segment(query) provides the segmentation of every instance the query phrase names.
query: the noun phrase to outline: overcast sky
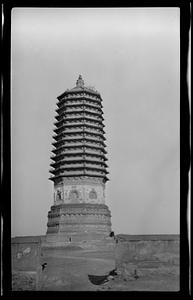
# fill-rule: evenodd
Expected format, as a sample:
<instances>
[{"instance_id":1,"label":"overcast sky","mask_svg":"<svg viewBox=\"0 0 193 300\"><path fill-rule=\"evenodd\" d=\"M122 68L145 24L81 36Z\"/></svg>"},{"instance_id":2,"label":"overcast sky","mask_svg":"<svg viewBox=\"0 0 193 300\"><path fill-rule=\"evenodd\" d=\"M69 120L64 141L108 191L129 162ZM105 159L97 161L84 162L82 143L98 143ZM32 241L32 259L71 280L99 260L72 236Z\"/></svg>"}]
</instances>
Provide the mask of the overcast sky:
<instances>
[{"instance_id":1,"label":"overcast sky","mask_svg":"<svg viewBox=\"0 0 193 300\"><path fill-rule=\"evenodd\" d=\"M100 93L103 99L108 163L109 180L106 185L106 202L112 212L112 228L116 233L137 234L152 234L179 233L179 200L180 196L179 179L179 111L180 91L179 58L179 20L180 14L178 8L108 9L53 9L17 8L12 10L12 72L12 202L12 235L44 235L47 229L47 214L53 202L53 183L48 180L52 144L53 127L57 97L66 90L74 87L79 74L83 77L86 85L94 86Z\"/></svg>"}]
</instances>

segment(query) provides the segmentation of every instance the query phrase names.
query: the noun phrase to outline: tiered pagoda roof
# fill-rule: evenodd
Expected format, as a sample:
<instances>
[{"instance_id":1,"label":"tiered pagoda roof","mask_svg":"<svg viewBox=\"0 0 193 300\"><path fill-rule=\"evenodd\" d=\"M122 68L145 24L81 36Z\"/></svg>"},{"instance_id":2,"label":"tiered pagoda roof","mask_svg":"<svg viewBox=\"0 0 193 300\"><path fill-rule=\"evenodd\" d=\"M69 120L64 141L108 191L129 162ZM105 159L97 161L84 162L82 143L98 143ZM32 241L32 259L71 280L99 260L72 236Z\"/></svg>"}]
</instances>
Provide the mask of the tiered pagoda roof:
<instances>
[{"instance_id":1,"label":"tiered pagoda roof","mask_svg":"<svg viewBox=\"0 0 193 300\"><path fill-rule=\"evenodd\" d=\"M76 83L76 87L66 91L57 98L58 100L55 119L56 119L54 133L54 142L51 144L54 146L53 153L50 173L52 174L51 180L55 181L58 177L86 176L97 177L103 178L104 182L108 181L107 175L108 171L107 171L105 143L103 118L102 103L102 99L99 93L95 90L93 88L85 87L81 74Z\"/></svg>"}]
</instances>

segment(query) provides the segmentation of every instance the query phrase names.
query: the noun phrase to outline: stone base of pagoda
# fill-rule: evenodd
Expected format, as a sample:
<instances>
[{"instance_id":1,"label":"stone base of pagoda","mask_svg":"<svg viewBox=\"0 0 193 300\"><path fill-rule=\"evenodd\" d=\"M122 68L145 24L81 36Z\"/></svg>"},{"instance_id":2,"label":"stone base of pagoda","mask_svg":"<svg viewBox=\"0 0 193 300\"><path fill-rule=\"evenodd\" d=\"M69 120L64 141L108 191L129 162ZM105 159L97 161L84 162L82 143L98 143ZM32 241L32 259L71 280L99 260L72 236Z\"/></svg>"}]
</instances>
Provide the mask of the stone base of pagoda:
<instances>
[{"instance_id":1,"label":"stone base of pagoda","mask_svg":"<svg viewBox=\"0 0 193 300\"><path fill-rule=\"evenodd\" d=\"M64 204L56 205L52 206L48 214L48 222L47 227L46 242L47 246L53 247L62 246L79 246L82 248L87 248L98 245L100 247L103 245L111 248L111 244L114 244L113 238L109 236L111 232L111 215L109 210L107 206L103 204L90 204Z\"/></svg>"}]
</instances>

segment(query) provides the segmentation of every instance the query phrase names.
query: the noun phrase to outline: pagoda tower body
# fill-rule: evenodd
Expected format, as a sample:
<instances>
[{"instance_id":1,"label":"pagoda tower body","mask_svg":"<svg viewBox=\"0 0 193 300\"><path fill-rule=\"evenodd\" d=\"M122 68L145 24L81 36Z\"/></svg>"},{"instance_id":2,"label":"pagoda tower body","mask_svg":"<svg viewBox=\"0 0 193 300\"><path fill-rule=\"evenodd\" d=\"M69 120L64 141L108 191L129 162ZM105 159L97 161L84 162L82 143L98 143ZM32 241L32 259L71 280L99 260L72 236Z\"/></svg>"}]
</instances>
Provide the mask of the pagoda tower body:
<instances>
[{"instance_id":1,"label":"pagoda tower body","mask_svg":"<svg viewBox=\"0 0 193 300\"><path fill-rule=\"evenodd\" d=\"M54 202L48 214L47 232L46 236L47 242L59 243L68 242L84 242L89 240L102 239L108 237L111 231L111 214L105 202L105 184L108 180L107 175L107 160L106 156L102 104L102 99L99 93L92 88L85 87L83 79L79 76L75 87L66 91L56 99L58 99L56 112L57 112L54 132L53 153L50 173L53 175L49 178L54 182Z\"/></svg>"}]
</instances>

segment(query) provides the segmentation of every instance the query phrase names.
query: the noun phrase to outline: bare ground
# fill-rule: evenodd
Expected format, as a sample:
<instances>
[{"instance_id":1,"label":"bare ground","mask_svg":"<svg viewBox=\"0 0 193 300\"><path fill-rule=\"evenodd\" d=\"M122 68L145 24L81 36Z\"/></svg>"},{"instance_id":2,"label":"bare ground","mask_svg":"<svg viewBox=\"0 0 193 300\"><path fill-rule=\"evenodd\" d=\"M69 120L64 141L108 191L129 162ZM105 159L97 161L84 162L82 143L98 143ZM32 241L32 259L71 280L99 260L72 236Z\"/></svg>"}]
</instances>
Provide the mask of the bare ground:
<instances>
[{"instance_id":1,"label":"bare ground","mask_svg":"<svg viewBox=\"0 0 193 300\"><path fill-rule=\"evenodd\" d=\"M104 284L100 285L95 285L90 282L88 275L105 275L115 268L115 263L112 252L104 251L86 251L82 250L72 251L66 251L62 250L50 251L44 251L40 261L42 265L45 261L47 264L46 268L41 272L39 280L39 290L50 291L179 291L179 277L171 274L166 276L159 274L155 276L140 277L137 279L126 279L119 275L112 278Z\"/></svg>"}]
</instances>

